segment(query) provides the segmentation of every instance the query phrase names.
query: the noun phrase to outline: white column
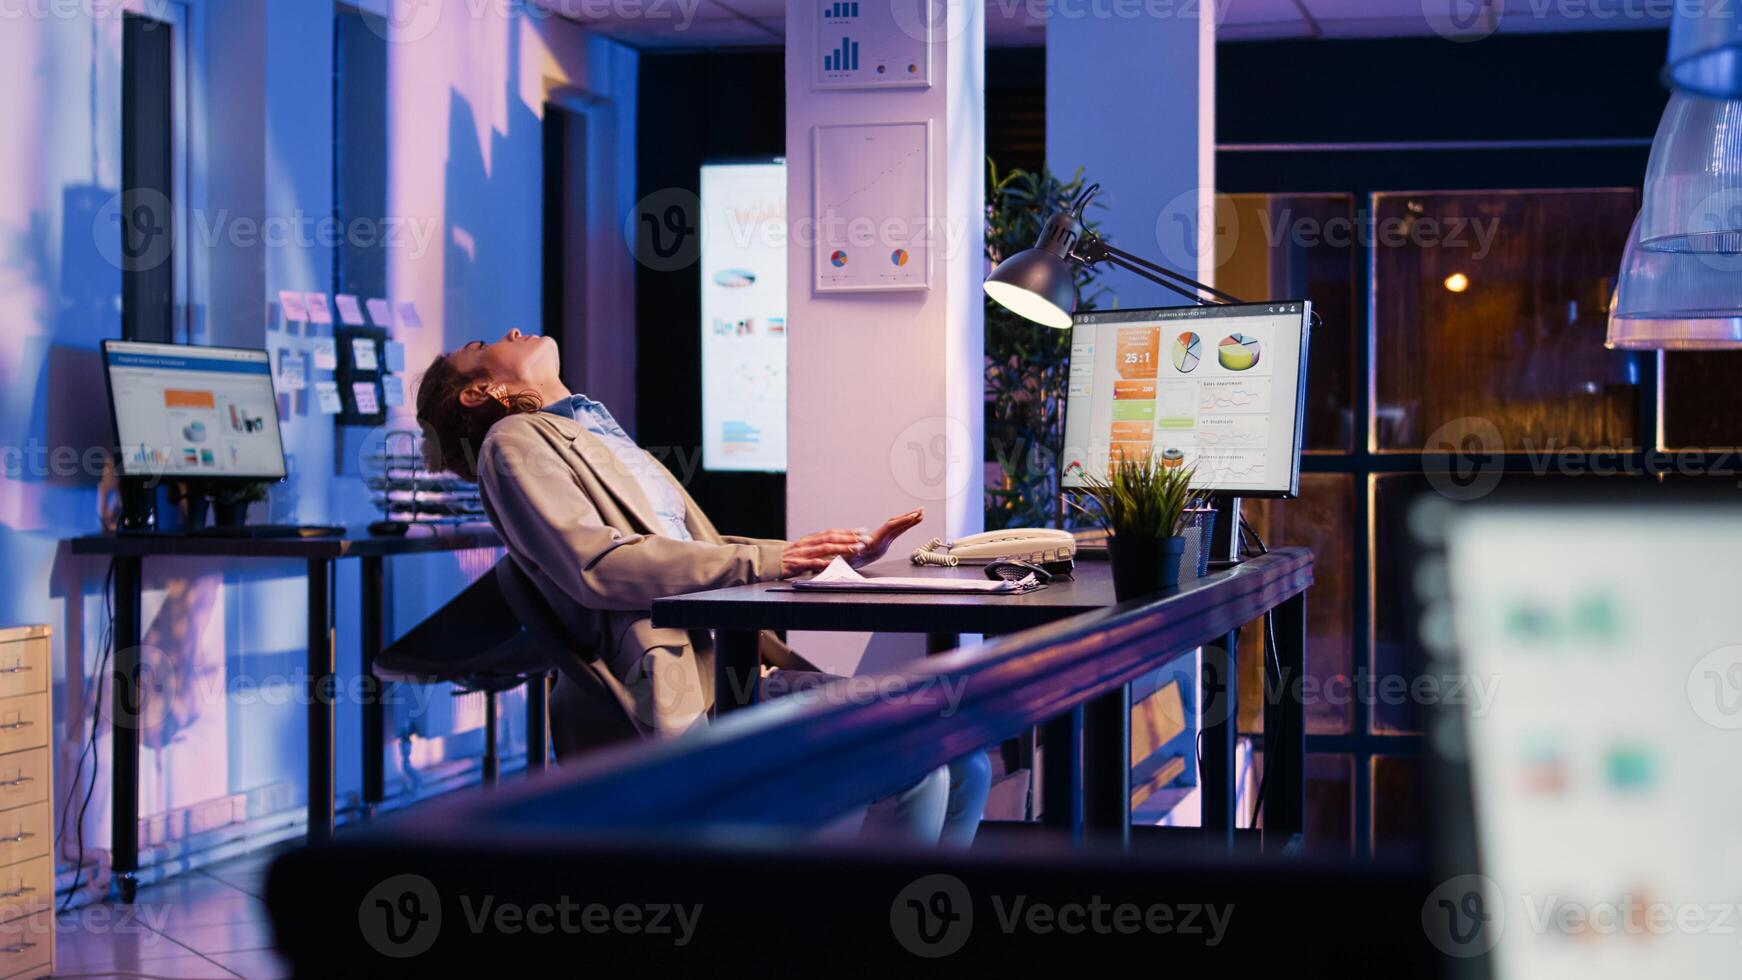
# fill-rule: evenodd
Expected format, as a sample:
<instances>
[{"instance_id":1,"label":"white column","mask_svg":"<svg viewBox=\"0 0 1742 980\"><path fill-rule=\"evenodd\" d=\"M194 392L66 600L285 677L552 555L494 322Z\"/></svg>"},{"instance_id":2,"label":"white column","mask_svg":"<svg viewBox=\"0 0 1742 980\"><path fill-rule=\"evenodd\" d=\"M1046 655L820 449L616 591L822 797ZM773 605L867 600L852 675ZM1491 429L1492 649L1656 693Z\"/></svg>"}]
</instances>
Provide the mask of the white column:
<instances>
[{"instance_id":1,"label":"white column","mask_svg":"<svg viewBox=\"0 0 1742 980\"><path fill-rule=\"evenodd\" d=\"M984 167L983 102L984 0L923 3L919 0L860 0L863 5L901 3L915 12L905 22L919 24L918 10L948 11L932 28L931 87L875 90L816 90L815 67L828 52L816 39L823 0L793 0L787 5L786 48L789 254L788 321L788 436L787 526L789 537L828 527L872 526L888 517L923 505L926 521L892 548L890 557L900 558L931 537L972 533L983 528L983 385ZM850 293L814 292L813 128L822 123L931 122L932 285L925 291ZM842 674L879 669L923 655L922 638L910 635L795 634L793 644L824 669Z\"/></svg>"},{"instance_id":2,"label":"white column","mask_svg":"<svg viewBox=\"0 0 1742 980\"><path fill-rule=\"evenodd\" d=\"M1215 11L1228 0L1182 0L1135 4L1088 4L1060 0L1046 24L1046 129L1048 165L1063 178L1082 166L1088 179L1102 184L1101 209L1090 210L1103 236L1116 246L1211 284L1215 131ZM1121 270L1109 270L1104 279L1123 308L1183 305L1187 299Z\"/></svg>"}]
</instances>

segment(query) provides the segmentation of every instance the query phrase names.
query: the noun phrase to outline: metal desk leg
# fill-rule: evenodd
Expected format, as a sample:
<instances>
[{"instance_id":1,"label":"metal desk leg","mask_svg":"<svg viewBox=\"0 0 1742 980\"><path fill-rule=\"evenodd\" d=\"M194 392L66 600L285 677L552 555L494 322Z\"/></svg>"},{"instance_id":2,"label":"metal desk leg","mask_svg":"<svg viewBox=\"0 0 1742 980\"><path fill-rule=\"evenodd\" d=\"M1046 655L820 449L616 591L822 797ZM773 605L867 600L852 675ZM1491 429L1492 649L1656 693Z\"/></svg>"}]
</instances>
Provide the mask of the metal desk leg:
<instances>
[{"instance_id":1,"label":"metal desk leg","mask_svg":"<svg viewBox=\"0 0 1742 980\"><path fill-rule=\"evenodd\" d=\"M1266 793L1263 805L1264 850L1279 851L1304 830L1305 707L1300 683L1305 671L1306 633L1305 592L1284 601L1272 613L1283 689L1266 697Z\"/></svg>"},{"instance_id":2,"label":"metal desk leg","mask_svg":"<svg viewBox=\"0 0 1742 980\"><path fill-rule=\"evenodd\" d=\"M1083 829L1082 708L1077 707L1045 723L1041 730L1041 822L1048 827L1069 829L1073 838L1080 837Z\"/></svg>"},{"instance_id":3,"label":"metal desk leg","mask_svg":"<svg viewBox=\"0 0 1742 980\"><path fill-rule=\"evenodd\" d=\"M381 700L383 684L374 672L375 662L384 645L384 561L379 555L360 558L361 595L360 600L360 652L362 735L362 802L367 813L384 800L385 708Z\"/></svg>"},{"instance_id":4,"label":"metal desk leg","mask_svg":"<svg viewBox=\"0 0 1742 980\"><path fill-rule=\"evenodd\" d=\"M140 687L140 650L143 640L142 597L142 558L125 556L115 558L114 646L110 708L112 748L112 862L122 901L132 902L136 892L139 863L138 832L139 755L142 694Z\"/></svg>"},{"instance_id":5,"label":"metal desk leg","mask_svg":"<svg viewBox=\"0 0 1742 980\"><path fill-rule=\"evenodd\" d=\"M717 630L717 645L715 653L715 715L720 716L728 712L753 705L757 700L760 672L759 637L756 630Z\"/></svg>"},{"instance_id":6,"label":"metal desk leg","mask_svg":"<svg viewBox=\"0 0 1742 980\"><path fill-rule=\"evenodd\" d=\"M550 676L546 674L537 674L527 678L526 689L527 727L526 737L527 753L526 767L528 774L545 770L548 764L548 697Z\"/></svg>"},{"instance_id":7,"label":"metal desk leg","mask_svg":"<svg viewBox=\"0 0 1742 980\"><path fill-rule=\"evenodd\" d=\"M1082 749L1083 771L1083 813L1086 833L1102 840L1117 840L1122 847L1130 844L1131 753L1130 742L1131 699L1129 683L1090 701L1084 708Z\"/></svg>"},{"instance_id":8,"label":"metal desk leg","mask_svg":"<svg viewBox=\"0 0 1742 980\"><path fill-rule=\"evenodd\" d=\"M335 821L334 785L333 773L335 664L331 603L332 560L322 558L309 560L307 577L308 649L308 771L307 780L308 838L311 843L330 839Z\"/></svg>"},{"instance_id":9,"label":"metal desk leg","mask_svg":"<svg viewBox=\"0 0 1742 980\"><path fill-rule=\"evenodd\" d=\"M1233 843L1236 811L1236 731L1238 718L1237 667L1238 631L1226 635L1221 645L1204 646L1202 654L1202 682L1200 691L1202 739L1200 774L1202 805L1202 829L1209 838L1231 848Z\"/></svg>"}]
</instances>

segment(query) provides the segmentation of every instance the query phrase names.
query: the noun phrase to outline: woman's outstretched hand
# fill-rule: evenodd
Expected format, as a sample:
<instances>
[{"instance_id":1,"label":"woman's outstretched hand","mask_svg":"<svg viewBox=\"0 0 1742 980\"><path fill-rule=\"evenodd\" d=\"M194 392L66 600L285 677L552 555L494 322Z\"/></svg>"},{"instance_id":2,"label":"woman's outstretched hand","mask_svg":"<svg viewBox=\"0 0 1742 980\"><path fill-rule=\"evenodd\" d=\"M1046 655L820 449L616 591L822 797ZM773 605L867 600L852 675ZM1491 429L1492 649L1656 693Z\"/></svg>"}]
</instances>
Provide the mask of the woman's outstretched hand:
<instances>
[{"instance_id":1,"label":"woman's outstretched hand","mask_svg":"<svg viewBox=\"0 0 1742 980\"><path fill-rule=\"evenodd\" d=\"M854 529L832 529L807 535L787 543L782 553L782 577L791 577L807 571L818 571L826 568L837 555L853 559L866 548L870 536Z\"/></svg>"},{"instance_id":2,"label":"woman's outstretched hand","mask_svg":"<svg viewBox=\"0 0 1742 980\"><path fill-rule=\"evenodd\" d=\"M849 558L850 563L856 568L876 562L884 556L895 539L918 525L924 518L924 509L920 508L913 511L890 518L874 532L868 533L866 543L857 554ZM860 528L860 533L865 534L864 530Z\"/></svg>"}]
</instances>

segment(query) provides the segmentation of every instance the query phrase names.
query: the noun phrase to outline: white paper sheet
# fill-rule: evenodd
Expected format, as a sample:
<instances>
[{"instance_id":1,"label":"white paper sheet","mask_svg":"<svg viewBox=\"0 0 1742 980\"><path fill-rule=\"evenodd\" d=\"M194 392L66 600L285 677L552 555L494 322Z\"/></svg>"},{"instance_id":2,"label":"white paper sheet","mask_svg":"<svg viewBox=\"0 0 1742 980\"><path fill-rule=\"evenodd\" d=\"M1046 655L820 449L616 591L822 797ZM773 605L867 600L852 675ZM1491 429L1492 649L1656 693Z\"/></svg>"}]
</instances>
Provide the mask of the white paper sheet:
<instances>
[{"instance_id":1,"label":"white paper sheet","mask_svg":"<svg viewBox=\"0 0 1742 980\"><path fill-rule=\"evenodd\" d=\"M808 579L793 581L793 588L850 591L880 591L1001 594L1029 591L1040 586L1032 574L1018 581L929 576L921 577L863 576L841 557L836 557L827 568Z\"/></svg>"}]
</instances>

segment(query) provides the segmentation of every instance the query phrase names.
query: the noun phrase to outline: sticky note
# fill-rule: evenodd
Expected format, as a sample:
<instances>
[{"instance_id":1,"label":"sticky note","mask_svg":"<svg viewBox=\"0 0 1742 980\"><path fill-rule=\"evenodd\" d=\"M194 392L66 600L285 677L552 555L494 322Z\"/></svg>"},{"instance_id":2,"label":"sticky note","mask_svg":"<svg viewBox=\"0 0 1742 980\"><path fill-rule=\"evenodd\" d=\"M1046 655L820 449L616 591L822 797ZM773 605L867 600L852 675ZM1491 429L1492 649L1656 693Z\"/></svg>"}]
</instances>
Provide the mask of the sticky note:
<instances>
[{"instance_id":1,"label":"sticky note","mask_svg":"<svg viewBox=\"0 0 1742 980\"><path fill-rule=\"evenodd\" d=\"M300 323L308 321L309 315L304 294L290 291L280 291L279 296L280 306L287 321Z\"/></svg>"},{"instance_id":2,"label":"sticky note","mask_svg":"<svg viewBox=\"0 0 1742 980\"><path fill-rule=\"evenodd\" d=\"M342 407L337 381L317 381L314 386L318 404L318 409L321 414L328 415L335 415L341 413Z\"/></svg>"},{"instance_id":3,"label":"sticky note","mask_svg":"<svg viewBox=\"0 0 1742 980\"><path fill-rule=\"evenodd\" d=\"M348 326L366 326L363 309L357 296L345 294L336 294L335 303L341 322Z\"/></svg>"},{"instance_id":4,"label":"sticky note","mask_svg":"<svg viewBox=\"0 0 1742 980\"><path fill-rule=\"evenodd\" d=\"M375 339L368 337L354 337L351 342L353 367L358 371L371 372L379 369Z\"/></svg>"},{"instance_id":5,"label":"sticky note","mask_svg":"<svg viewBox=\"0 0 1742 980\"><path fill-rule=\"evenodd\" d=\"M357 413L363 415L371 415L378 414L380 409L377 397L376 385L372 382L355 382L352 387Z\"/></svg>"}]
</instances>

